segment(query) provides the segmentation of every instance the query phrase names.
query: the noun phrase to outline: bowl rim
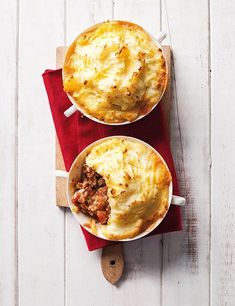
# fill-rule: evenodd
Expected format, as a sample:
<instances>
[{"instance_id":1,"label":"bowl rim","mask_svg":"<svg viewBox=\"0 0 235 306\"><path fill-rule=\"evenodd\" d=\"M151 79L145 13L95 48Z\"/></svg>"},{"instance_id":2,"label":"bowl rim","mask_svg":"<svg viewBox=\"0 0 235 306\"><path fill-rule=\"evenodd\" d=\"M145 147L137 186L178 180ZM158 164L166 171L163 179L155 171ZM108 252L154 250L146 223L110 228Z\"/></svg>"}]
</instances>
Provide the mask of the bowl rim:
<instances>
[{"instance_id":1,"label":"bowl rim","mask_svg":"<svg viewBox=\"0 0 235 306\"><path fill-rule=\"evenodd\" d=\"M171 173L168 167L166 162L160 153L150 145L144 141L134 137L119 135L111 136L105 137L93 142L82 150L75 159L70 168L67 179L66 188L66 195L70 210L81 226L91 234L99 238L109 241L123 242L132 241L142 238L149 234L157 228L163 220L167 214L170 208L172 199L173 189L172 178L169 186L168 203L168 207L163 216L151 224L151 226L144 231L137 235L131 238L121 239L115 240L117 239L110 239L103 235L93 233L91 229L87 227L82 224L81 219L79 215L85 216L87 220L94 220L94 218L88 216L80 212L78 213L73 210L74 205L72 203L70 193L71 173L75 166L79 163L79 159L89 151L94 147L99 144L107 140L112 139L125 139L129 140L133 142L138 142L153 150L161 159L168 170L170 174Z\"/></svg>"},{"instance_id":2,"label":"bowl rim","mask_svg":"<svg viewBox=\"0 0 235 306\"><path fill-rule=\"evenodd\" d=\"M70 101L82 115L92 120L92 121L106 125L114 126L118 126L130 124L136 122L151 113L160 102L167 88L169 80L169 69L166 56L161 44L154 39L154 35L150 33L137 24L132 22L121 20L110 20L112 21L124 23L129 24L136 26L140 28L146 33L147 33L150 38L157 47L162 50L161 51L166 65L166 77L164 87L162 92L157 101L150 110L146 113L137 117L136 119L132 121L114 122L107 122L100 120L97 118L85 112L85 111L81 106L77 104L75 100L70 94L66 92L67 97ZM69 55L74 44L78 37L91 30L101 25L108 21L104 21L104 22L97 23L83 31L75 38L68 48L66 53L65 56L62 69L62 80L64 80L64 66L68 56Z\"/></svg>"}]
</instances>

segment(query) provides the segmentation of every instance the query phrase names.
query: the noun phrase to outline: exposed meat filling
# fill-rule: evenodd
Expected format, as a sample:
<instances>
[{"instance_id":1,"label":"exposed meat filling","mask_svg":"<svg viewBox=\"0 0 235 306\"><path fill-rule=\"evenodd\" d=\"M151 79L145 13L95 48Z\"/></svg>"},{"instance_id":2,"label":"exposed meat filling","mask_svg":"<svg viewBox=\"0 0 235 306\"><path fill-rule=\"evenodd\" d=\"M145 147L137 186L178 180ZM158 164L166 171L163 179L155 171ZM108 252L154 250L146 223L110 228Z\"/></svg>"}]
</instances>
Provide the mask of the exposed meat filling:
<instances>
[{"instance_id":1,"label":"exposed meat filling","mask_svg":"<svg viewBox=\"0 0 235 306\"><path fill-rule=\"evenodd\" d=\"M72 202L78 209L84 213L88 214L91 216L96 218L102 224L106 224L108 220L110 213L110 206L108 201L108 197L107 193L108 189L106 185L105 180L96 172L92 168L85 164L84 165L82 171L81 181L80 182L75 179L73 181L75 190L76 190L72 198Z\"/></svg>"}]
</instances>

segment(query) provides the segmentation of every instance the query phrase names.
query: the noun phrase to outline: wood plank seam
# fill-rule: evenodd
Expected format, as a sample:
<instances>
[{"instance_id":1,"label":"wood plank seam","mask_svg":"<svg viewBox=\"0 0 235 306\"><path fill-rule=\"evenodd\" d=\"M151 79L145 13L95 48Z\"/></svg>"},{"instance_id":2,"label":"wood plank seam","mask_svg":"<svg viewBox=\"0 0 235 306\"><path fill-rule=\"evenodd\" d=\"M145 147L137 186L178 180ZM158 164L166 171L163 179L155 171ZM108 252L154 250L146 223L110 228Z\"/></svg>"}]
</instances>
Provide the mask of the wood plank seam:
<instances>
[{"instance_id":1,"label":"wood plank seam","mask_svg":"<svg viewBox=\"0 0 235 306\"><path fill-rule=\"evenodd\" d=\"M211 118L212 110L212 101L211 88L212 84L211 75L212 68L211 57L211 15L210 0L208 0L208 86L209 94L208 92L209 98L209 182L210 180L209 189L209 201L210 205L209 212L210 216L209 221L209 305L211 306L212 304L212 243L211 239L212 225L212 217L211 219L212 213L212 164L212 136L211 138L212 132Z\"/></svg>"},{"instance_id":2,"label":"wood plank seam","mask_svg":"<svg viewBox=\"0 0 235 306\"><path fill-rule=\"evenodd\" d=\"M193 305L198 305L197 296L200 296L203 301L203 305L208 305L209 297L209 237L209 225L210 211L209 188L210 182L209 178L208 137L209 126L208 121L209 116L208 109L208 84L207 80L208 70L207 56L208 26L207 3L200 1L193 4L188 2L170 1L163 0L162 5L162 26L169 34L167 41L171 44L173 51L173 93L172 131L173 135L171 144L174 154L174 158L181 192L187 199L187 204L183 210L184 230L180 234L164 235L164 252L163 256L164 266L163 272L164 276L163 305L171 305L173 301L172 295L180 300L181 305L188 305L190 300ZM196 17L194 13L196 8L200 8L200 14ZM193 292L186 293L193 287ZM186 10L188 14L184 15Z\"/></svg>"}]
</instances>

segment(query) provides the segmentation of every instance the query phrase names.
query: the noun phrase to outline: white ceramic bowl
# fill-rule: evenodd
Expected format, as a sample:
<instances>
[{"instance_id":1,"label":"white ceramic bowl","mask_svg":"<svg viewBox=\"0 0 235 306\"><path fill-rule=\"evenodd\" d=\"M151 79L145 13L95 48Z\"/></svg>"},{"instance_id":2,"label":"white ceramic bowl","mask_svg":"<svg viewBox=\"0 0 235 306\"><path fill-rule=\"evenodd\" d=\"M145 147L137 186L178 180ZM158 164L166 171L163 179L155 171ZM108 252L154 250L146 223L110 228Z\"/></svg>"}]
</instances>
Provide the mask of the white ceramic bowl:
<instances>
[{"instance_id":1,"label":"white ceramic bowl","mask_svg":"<svg viewBox=\"0 0 235 306\"><path fill-rule=\"evenodd\" d=\"M157 47L161 49L163 56L165 60L166 66L167 81L163 90L162 93L153 106L146 114L139 116L134 120L132 121L127 121L115 123L107 122L98 119L85 112L85 111L82 107L78 105L73 97L68 93L66 93L68 97L72 104L72 106L67 109L64 113L66 117L70 117L72 114L78 110L79 112L88 118L96 122L106 125L114 125L114 126L130 124L130 123L135 122L139 120L147 115L157 106L165 92L167 86L168 80L168 67L166 57L164 51L161 46L160 43L165 39L167 35L164 31L159 33L155 36L151 34L146 31L150 36L157 46ZM91 27L92 28L98 25L100 24L98 24ZM69 48L67 52L69 52L71 48ZM62 78L63 76L63 69L62 71ZM89 30L88 28L85 32Z\"/></svg>"},{"instance_id":2,"label":"white ceramic bowl","mask_svg":"<svg viewBox=\"0 0 235 306\"><path fill-rule=\"evenodd\" d=\"M88 153L95 146L109 139L117 138L126 139L133 142L138 142L143 144L147 147L155 151L161 158L168 170L169 170L164 160L160 154L152 147L148 144L138 139L126 136L113 136L107 137L94 142L85 148L77 157L74 161L71 167L69 172L58 172L58 176L67 177L67 199L70 208L73 214L80 224L82 226L89 232L94 235L90 228L83 226L88 223L95 219L81 212L75 213L73 208L74 206L71 200L73 195L73 191L71 186L71 182L74 177L78 177L81 175L82 167L85 162L85 159ZM163 217L155 221L151 226L141 233L134 237L129 239L115 240L116 241L130 241L135 240L141 238L145 236L155 229L162 221L165 217L169 209L171 204L183 206L185 203L185 199L181 197L172 195L172 183L171 181L169 188L168 208L166 212ZM98 228L98 231L95 236L106 240L110 240L101 233Z\"/></svg>"}]
</instances>

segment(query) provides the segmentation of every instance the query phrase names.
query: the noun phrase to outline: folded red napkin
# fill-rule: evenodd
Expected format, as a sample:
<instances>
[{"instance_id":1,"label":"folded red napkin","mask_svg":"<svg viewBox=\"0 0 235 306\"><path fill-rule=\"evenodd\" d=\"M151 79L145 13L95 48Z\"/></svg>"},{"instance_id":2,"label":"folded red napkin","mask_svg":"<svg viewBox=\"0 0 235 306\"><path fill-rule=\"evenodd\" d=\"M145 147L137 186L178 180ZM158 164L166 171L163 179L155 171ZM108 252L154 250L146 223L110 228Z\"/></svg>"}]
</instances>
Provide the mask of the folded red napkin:
<instances>
[{"instance_id":1,"label":"folded red napkin","mask_svg":"<svg viewBox=\"0 0 235 306\"><path fill-rule=\"evenodd\" d=\"M134 123L121 126L109 126L97 123L89 119L77 112L69 118L65 118L64 111L72 105L63 89L61 69L56 70L46 70L43 75L44 82L48 97L54 123L63 156L66 169L68 171L75 158L87 145L101 138L114 135L122 135L136 137L148 143L156 149L164 158L171 172L173 180L173 186L174 194L178 195L178 184L166 131L164 124L160 103L151 113L144 118ZM181 208L172 204L165 218L162 222L150 235L174 231L178 231L182 229L181 214ZM89 251L93 250L111 245L115 243L98 238L91 234L82 227L82 229Z\"/></svg>"}]
</instances>

